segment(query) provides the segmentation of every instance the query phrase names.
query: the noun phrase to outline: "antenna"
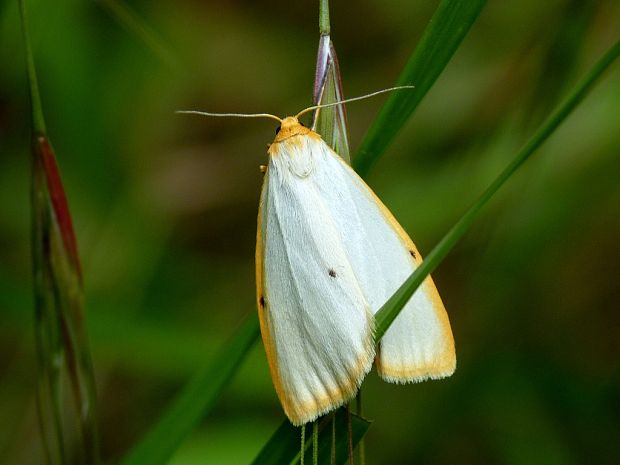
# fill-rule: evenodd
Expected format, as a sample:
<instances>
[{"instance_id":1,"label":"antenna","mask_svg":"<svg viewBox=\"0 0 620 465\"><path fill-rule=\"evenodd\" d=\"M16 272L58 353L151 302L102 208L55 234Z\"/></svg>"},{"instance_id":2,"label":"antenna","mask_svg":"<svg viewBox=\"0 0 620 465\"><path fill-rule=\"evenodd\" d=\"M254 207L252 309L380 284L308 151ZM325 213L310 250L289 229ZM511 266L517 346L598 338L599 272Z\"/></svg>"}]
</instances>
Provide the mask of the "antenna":
<instances>
[{"instance_id":1,"label":"antenna","mask_svg":"<svg viewBox=\"0 0 620 465\"><path fill-rule=\"evenodd\" d=\"M268 118L278 120L281 124L282 119L274 115L266 113L247 114L237 113L213 113L200 111L190 110L179 110L174 113L181 114L192 114L205 116L220 117L228 117L251 118Z\"/></svg>"},{"instance_id":2,"label":"antenna","mask_svg":"<svg viewBox=\"0 0 620 465\"><path fill-rule=\"evenodd\" d=\"M312 106L305 109L298 113L295 117L297 119L302 115L310 111L317 109L339 105L372 97L381 94L397 90L406 89L411 89L416 86L410 85L404 85L385 89L361 96L343 100L336 102L331 103Z\"/></svg>"},{"instance_id":3,"label":"antenna","mask_svg":"<svg viewBox=\"0 0 620 465\"><path fill-rule=\"evenodd\" d=\"M404 85L381 90L368 94L331 103L312 106L306 108L297 114L295 117L297 119L304 114L310 111L317 109L335 106L372 97L381 94L397 90L408 89L412 89L416 86L410 85ZM251 118L265 118L274 119L281 123L282 123L282 119L277 116L267 113L256 113L252 114L238 113L215 113L192 110L181 110L174 112L178 114L190 114L214 117L228 117Z\"/></svg>"}]
</instances>

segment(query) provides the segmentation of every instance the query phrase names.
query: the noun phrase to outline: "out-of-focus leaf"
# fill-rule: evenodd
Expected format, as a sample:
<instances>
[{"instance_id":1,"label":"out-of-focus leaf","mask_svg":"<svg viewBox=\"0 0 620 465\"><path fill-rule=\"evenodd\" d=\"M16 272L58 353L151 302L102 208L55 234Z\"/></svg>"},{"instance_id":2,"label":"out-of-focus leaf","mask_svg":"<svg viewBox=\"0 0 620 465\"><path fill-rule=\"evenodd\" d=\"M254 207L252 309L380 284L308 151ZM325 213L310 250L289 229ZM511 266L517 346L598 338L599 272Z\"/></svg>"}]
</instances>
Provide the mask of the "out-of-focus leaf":
<instances>
[{"instance_id":1,"label":"out-of-focus leaf","mask_svg":"<svg viewBox=\"0 0 620 465\"><path fill-rule=\"evenodd\" d=\"M300 428L294 426L286 419L272 436L252 463L256 465L275 465L295 463L299 463L300 455ZM345 464L349 456L348 417L347 409L341 408L332 414L322 417L319 421L318 464L332 465L332 419L335 418L336 423L335 427L336 439L335 446L336 464ZM351 414L351 420L352 446L356 446L362 438L370 426L371 422L355 414ZM312 434L306 434L305 447L305 463L312 464ZM305 428L310 429L308 424Z\"/></svg>"},{"instance_id":2,"label":"out-of-focus leaf","mask_svg":"<svg viewBox=\"0 0 620 465\"><path fill-rule=\"evenodd\" d=\"M32 138L31 233L35 304L35 329L38 367L37 404L46 459L49 464L62 464L71 459L83 464L95 464L99 462L99 445L97 427L95 383L88 342L84 328L82 280L78 250L70 213L54 152L46 133L28 28L25 0L20 0L20 8L26 53L32 115ZM73 412L78 428L72 428L65 424L64 414L67 410ZM65 383L69 384L73 406L65 405L62 393ZM68 431L78 431L76 441L69 437ZM69 450L69 444L77 443L77 451Z\"/></svg>"},{"instance_id":3,"label":"out-of-focus leaf","mask_svg":"<svg viewBox=\"0 0 620 465\"><path fill-rule=\"evenodd\" d=\"M35 294L35 316L38 369L38 405L46 449L51 456L61 459L60 464L69 453L66 449L68 439L64 431L70 429L63 424L62 412L66 410L62 400L62 386L67 375L74 403L73 410L79 426L78 455L81 463L98 463L98 441L94 376L88 343L83 322L83 294L78 253L67 203L51 146L47 138L40 133L33 142L32 197L32 241Z\"/></svg>"},{"instance_id":4,"label":"out-of-focus leaf","mask_svg":"<svg viewBox=\"0 0 620 465\"><path fill-rule=\"evenodd\" d=\"M398 80L396 85L414 85L415 89L405 92L399 92L389 96L385 104L369 129L353 161L353 166L362 177L367 174L372 164L380 157L439 76L475 21L487 0L442 0Z\"/></svg>"},{"instance_id":5,"label":"out-of-focus leaf","mask_svg":"<svg viewBox=\"0 0 620 465\"><path fill-rule=\"evenodd\" d=\"M191 432L203 417L208 413L258 337L259 327L257 316L253 314L244 323L237 332L212 361L194 375L177 396L158 421L121 461L121 465L164 465L172 456L182 442Z\"/></svg>"}]
</instances>

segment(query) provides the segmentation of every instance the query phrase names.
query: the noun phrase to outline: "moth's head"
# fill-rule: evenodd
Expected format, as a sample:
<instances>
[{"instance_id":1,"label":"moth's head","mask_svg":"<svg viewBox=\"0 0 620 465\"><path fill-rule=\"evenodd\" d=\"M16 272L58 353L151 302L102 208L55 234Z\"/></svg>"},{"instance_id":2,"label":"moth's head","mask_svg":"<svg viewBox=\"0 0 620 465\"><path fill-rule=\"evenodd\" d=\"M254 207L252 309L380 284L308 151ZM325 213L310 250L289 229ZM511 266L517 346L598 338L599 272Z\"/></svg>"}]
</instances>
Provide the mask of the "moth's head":
<instances>
[{"instance_id":1,"label":"moth's head","mask_svg":"<svg viewBox=\"0 0 620 465\"><path fill-rule=\"evenodd\" d=\"M297 118L298 117L290 116L281 120L281 124L276 128L276 134L273 144L278 143L295 136L300 135L305 135L310 134L311 130L303 125Z\"/></svg>"}]
</instances>

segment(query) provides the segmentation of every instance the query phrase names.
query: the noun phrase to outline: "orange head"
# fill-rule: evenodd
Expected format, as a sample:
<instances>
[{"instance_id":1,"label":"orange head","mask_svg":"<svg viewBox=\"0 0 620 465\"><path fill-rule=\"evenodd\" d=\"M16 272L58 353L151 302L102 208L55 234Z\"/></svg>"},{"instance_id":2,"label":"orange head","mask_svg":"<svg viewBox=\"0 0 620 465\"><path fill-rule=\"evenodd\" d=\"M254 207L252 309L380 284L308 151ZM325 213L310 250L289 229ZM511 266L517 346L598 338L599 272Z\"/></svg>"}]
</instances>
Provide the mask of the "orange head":
<instances>
[{"instance_id":1,"label":"orange head","mask_svg":"<svg viewBox=\"0 0 620 465\"><path fill-rule=\"evenodd\" d=\"M296 117L290 116L283 119L280 126L276 130L276 135L273 143L279 143L285 140L298 135L306 135L312 132L311 130L300 123Z\"/></svg>"}]
</instances>

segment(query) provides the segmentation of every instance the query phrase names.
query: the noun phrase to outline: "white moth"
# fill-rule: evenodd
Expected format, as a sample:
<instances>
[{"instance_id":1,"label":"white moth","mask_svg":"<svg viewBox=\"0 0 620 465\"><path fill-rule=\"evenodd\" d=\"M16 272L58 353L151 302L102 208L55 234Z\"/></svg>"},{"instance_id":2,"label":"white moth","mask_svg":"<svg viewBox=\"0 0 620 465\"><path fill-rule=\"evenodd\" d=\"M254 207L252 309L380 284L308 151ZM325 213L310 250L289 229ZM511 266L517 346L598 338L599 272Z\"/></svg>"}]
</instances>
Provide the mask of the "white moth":
<instances>
[{"instance_id":1,"label":"white moth","mask_svg":"<svg viewBox=\"0 0 620 465\"><path fill-rule=\"evenodd\" d=\"M454 342L447 314L431 278L427 278L403 309L381 340L376 352L373 340L374 315L421 262L421 257L412 241L383 204L359 176L312 130L303 126L298 120L299 115L317 107L310 107L296 116L281 119L272 115L236 115L272 117L281 122L274 141L268 148L269 162L265 172L258 216L256 255L257 300L262 335L274 385L287 417L295 425L302 425L342 405L354 397L363 379L375 361L379 375L388 382L405 383L445 377L454 373L456 363Z\"/></svg>"}]
</instances>

